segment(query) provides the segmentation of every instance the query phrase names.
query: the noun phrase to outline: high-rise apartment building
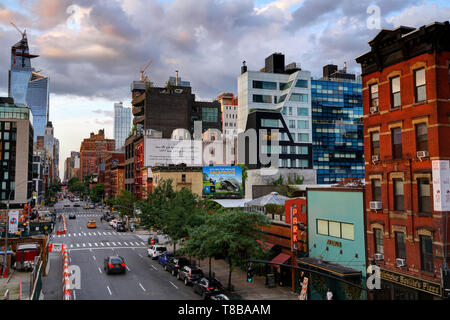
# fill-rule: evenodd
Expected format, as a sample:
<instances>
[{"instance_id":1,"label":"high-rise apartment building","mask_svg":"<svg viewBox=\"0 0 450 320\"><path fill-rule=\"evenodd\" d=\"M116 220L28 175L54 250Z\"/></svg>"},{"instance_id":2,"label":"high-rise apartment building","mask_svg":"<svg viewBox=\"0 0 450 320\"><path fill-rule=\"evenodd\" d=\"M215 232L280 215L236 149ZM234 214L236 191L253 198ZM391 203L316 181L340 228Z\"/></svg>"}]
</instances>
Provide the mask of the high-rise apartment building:
<instances>
[{"instance_id":1,"label":"high-rise apartment building","mask_svg":"<svg viewBox=\"0 0 450 320\"><path fill-rule=\"evenodd\" d=\"M233 136L237 136L238 110L237 112L238 105L238 101L237 97L235 97L233 93L222 93L217 97L217 101L221 104L222 122L222 133Z\"/></svg>"},{"instance_id":2,"label":"high-rise apartment building","mask_svg":"<svg viewBox=\"0 0 450 320\"><path fill-rule=\"evenodd\" d=\"M126 139L129 135L131 131L131 123L132 121L131 108L123 107L123 103L114 103L114 138L116 145L116 149L118 150L123 147Z\"/></svg>"},{"instance_id":3,"label":"high-rise apartment building","mask_svg":"<svg viewBox=\"0 0 450 320\"><path fill-rule=\"evenodd\" d=\"M317 184L324 184L335 183L342 179L349 178L364 179L364 154L362 92L362 85L356 78L354 74L347 73L345 66L343 70L338 70L336 65L328 65L323 68L323 78L311 81L312 119L312 128L314 167L317 172Z\"/></svg>"},{"instance_id":4,"label":"high-rise apartment building","mask_svg":"<svg viewBox=\"0 0 450 320\"><path fill-rule=\"evenodd\" d=\"M369 43L370 51L358 57L356 61L361 64L363 81L363 95L365 154L367 256L381 268L381 290L375 290L375 299L405 299L412 300L439 299L450 294L449 274L450 225L448 220L450 211L450 25L447 21L443 23L436 22L417 29L403 26L393 30L382 30Z\"/></svg>"},{"instance_id":5,"label":"high-rise apartment building","mask_svg":"<svg viewBox=\"0 0 450 320\"><path fill-rule=\"evenodd\" d=\"M18 207L22 207L26 204L30 204L32 196L33 184L32 166L33 160L33 129L32 125L33 117L31 111L28 107L15 105L13 98L0 98L0 200L4 202L9 199L11 204L11 208Z\"/></svg>"},{"instance_id":6,"label":"high-rise apartment building","mask_svg":"<svg viewBox=\"0 0 450 320\"><path fill-rule=\"evenodd\" d=\"M258 71L248 71L245 65L242 67L241 74L238 78L238 130L242 132L246 130L247 120L248 114L255 110L268 111L274 111L282 113L283 118L295 143L312 143L311 99L311 72L302 70L295 62L285 66L285 62L284 55L280 53L275 53L265 59L265 67ZM286 140L287 136L282 135L280 140Z\"/></svg>"},{"instance_id":7,"label":"high-rise apartment building","mask_svg":"<svg viewBox=\"0 0 450 320\"><path fill-rule=\"evenodd\" d=\"M81 181L85 177L92 174L99 174L103 167L104 172L105 158L109 151L115 151L115 143L114 139L107 139L105 136L104 129L100 129L97 134L91 133L89 138L84 139L81 144L80 151L80 177Z\"/></svg>"}]
</instances>

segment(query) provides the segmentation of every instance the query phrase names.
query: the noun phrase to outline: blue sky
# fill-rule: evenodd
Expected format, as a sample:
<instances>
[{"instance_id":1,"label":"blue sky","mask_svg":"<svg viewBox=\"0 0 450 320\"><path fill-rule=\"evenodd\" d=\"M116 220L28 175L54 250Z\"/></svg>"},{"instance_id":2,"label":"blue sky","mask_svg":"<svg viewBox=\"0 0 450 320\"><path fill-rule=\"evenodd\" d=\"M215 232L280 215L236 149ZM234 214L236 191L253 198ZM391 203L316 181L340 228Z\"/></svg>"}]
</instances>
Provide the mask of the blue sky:
<instances>
[{"instance_id":1,"label":"blue sky","mask_svg":"<svg viewBox=\"0 0 450 320\"><path fill-rule=\"evenodd\" d=\"M10 46L18 41L20 34L9 24L12 20L22 29L26 28L31 49L41 57L33 60L33 66L50 77L50 117L61 145L60 164L62 174L64 160L72 150L79 150L82 139L104 127L107 137L113 138L112 110L114 102L123 101L125 105L130 105L130 83L139 78L139 69L149 61L154 60L146 75L157 85L161 85L179 69L181 78L190 81L197 99L210 100L222 92L237 92L237 79L242 61L246 59L249 70L258 70L264 65L264 58L274 52L283 52L286 56L286 63L297 62L316 77L321 75L322 66L331 62L341 66L346 60L349 71L359 73L360 68L353 59L369 49L368 43L380 30L369 30L366 24L368 7L374 3L381 8L381 28L393 28L399 25L416 27L436 21L448 20L450 16L450 5L448 1L400 0L256 0L19 0L0 0L0 94L6 95Z\"/></svg>"}]
</instances>

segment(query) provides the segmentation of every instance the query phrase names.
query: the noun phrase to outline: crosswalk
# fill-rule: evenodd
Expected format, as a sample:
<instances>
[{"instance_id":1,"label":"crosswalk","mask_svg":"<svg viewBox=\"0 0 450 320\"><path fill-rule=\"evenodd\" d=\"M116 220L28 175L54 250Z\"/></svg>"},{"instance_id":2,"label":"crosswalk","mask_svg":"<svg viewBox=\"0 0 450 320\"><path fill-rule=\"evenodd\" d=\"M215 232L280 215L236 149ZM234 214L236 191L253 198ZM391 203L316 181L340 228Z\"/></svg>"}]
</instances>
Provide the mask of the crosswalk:
<instances>
[{"instance_id":1,"label":"crosswalk","mask_svg":"<svg viewBox=\"0 0 450 320\"><path fill-rule=\"evenodd\" d=\"M91 243L91 242L86 243L84 242L82 243L68 244L68 248L70 249L75 248L86 248L86 249L90 248L109 247L107 248L120 247L146 247L146 243L142 241L129 241L125 242L121 241L116 241L114 242L95 242Z\"/></svg>"},{"instance_id":2,"label":"crosswalk","mask_svg":"<svg viewBox=\"0 0 450 320\"><path fill-rule=\"evenodd\" d=\"M73 237L77 237L96 236L117 235L122 236L126 236L135 235L135 234L123 232L107 231L105 232L100 231L96 232L77 232L60 235L54 235L54 238Z\"/></svg>"}]
</instances>

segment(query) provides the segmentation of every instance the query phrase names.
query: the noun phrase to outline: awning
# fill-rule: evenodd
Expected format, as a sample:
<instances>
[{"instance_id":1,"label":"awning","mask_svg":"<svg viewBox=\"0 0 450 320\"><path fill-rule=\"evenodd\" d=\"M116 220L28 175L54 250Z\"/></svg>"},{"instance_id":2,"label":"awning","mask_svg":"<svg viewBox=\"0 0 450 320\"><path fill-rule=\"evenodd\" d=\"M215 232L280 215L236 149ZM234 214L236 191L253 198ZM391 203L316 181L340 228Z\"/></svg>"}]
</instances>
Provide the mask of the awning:
<instances>
[{"instance_id":1,"label":"awning","mask_svg":"<svg viewBox=\"0 0 450 320\"><path fill-rule=\"evenodd\" d=\"M283 264L291 258L291 256L287 254L283 253L278 254L275 258L271 260L271 262L276 263ZM279 267L278 265L274 265L274 267Z\"/></svg>"},{"instance_id":2,"label":"awning","mask_svg":"<svg viewBox=\"0 0 450 320\"><path fill-rule=\"evenodd\" d=\"M262 247L265 250L269 250L273 248L275 244L271 243L266 241L256 240Z\"/></svg>"},{"instance_id":3,"label":"awning","mask_svg":"<svg viewBox=\"0 0 450 320\"><path fill-rule=\"evenodd\" d=\"M339 264L326 261L317 258L311 257L305 257L296 260L299 264L303 264L317 269L322 270L341 277L358 276L362 275L361 271L356 270L352 268L340 265Z\"/></svg>"}]
</instances>

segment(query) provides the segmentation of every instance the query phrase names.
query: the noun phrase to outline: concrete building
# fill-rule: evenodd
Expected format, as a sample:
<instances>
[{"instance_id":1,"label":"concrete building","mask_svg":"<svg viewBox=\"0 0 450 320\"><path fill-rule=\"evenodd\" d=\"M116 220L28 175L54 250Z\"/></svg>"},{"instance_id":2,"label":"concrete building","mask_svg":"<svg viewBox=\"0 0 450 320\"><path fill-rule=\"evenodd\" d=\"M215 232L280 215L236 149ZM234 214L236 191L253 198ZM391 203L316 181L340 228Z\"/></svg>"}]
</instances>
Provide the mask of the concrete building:
<instances>
[{"instance_id":1,"label":"concrete building","mask_svg":"<svg viewBox=\"0 0 450 320\"><path fill-rule=\"evenodd\" d=\"M328 65L323 67L323 78L311 81L313 156L314 168L317 172L317 183L322 184L335 183L345 178L364 179L364 147L362 114L363 116L361 85L357 80L354 74L347 73L346 67L339 71L336 65Z\"/></svg>"},{"instance_id":2,"label":"concrete building","mask_svg":"<svg viewBox=\"0 0 450 320\"><path fill-rule=\"evenodd\" d=\"M258 71L248 71L245 65L242 67L241 74L238 78L238 129L241 133L246 130L247 120L249 114L255 110L261 110L281 113L291 135L293 142L300 143L312 143L311 100L311 73L301 69L295 62L285 66L285 58L283 54L279 53L275 53L265 59L265 67Z\"/></svg>"},{"instance_id":3,"label":"concrete building","mask_svg":"<svg viewBox=\"0 0 450 320\"><path fill-rule=\"evenodd\" d=\"M202 198L203 186L203 178L202 167L190 167L179 165L178 166L158 167L152 167L152 177L153 189L157 187L163 180L172 180L172 184L174 191L178 191L185 187Z\"/></svg>"},{"instance_id":4,"label":"concrete building","mask_svg":"<svg viewBox=\"0 0 450 320\"><path fill-rule=\"evenodd\" d=\"M382 288L375 295L375 299L410 300L439 299L449 294L450 284L448 277L450 226L448 219L450 211L450 197L444 195L450 194L450 143L450 79L450 25L447 21L443 23L437 22L416 29L402 26L394 30L382 30L369 43L371 50L355 59L362 67L365 153L367 249L368 259L381 268Z\"/></svg>"},{"instance_id":5,"label":"concrete building","mask_svg":"<svg viewBox=\"0 0 450 320\"><path fill-rule=\"evenodd\" d=\"M33 118L31 110L26 107L20 107L14 104L13 98L0 98L0 155L1 159L0 174L0 200L5 203L10 198L11 208L21 208L31 203L33 187L33 176L32 172L33 156Z\"/></svg>"},{"instance_id":6,"label":"concrete building","mask_svg":"<svg viewBox=\"0 0 450 320\"><path fill-rule=\"evenodd\" d=\"M129 135L131 131L131 123L132 121L131 108L124 107L122 102L114 104L114 138L116 145L116 151L123 147L126 139Z\"/></svg>"},{"instance_id":7,"label":"concrete building","mask_svg":"<svg viewBox=\"0 0 450 320\"><path fill-rule=\"evenodd\" d=\"M217 97L217 101L221 104L222 122L222 133L232 136L237 136L238 116L238 110L237 112L238 105L238 101L237 97L235 97L233 93L222 93Z\"/></svg>"}]
</instances>

